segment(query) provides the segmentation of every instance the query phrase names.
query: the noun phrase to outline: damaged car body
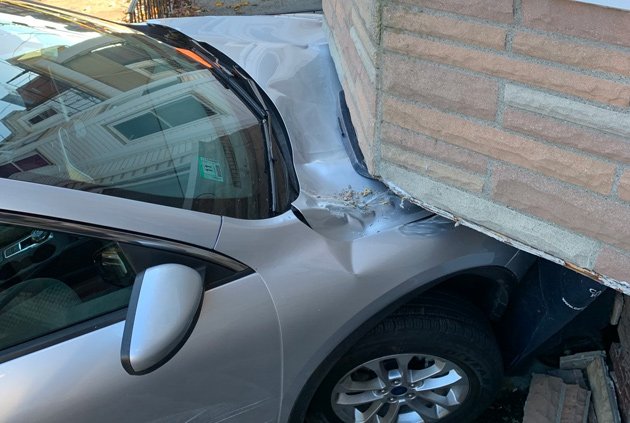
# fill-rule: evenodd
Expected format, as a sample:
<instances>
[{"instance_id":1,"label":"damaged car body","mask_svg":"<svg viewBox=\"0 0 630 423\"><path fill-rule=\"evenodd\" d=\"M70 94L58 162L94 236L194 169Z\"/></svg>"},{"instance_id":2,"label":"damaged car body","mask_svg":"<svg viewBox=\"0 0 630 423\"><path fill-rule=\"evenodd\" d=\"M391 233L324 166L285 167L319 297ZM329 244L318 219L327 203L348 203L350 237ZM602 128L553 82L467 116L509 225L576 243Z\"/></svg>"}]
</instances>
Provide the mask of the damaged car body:
<instances>
[{"instance_id":1,"label":"damaged car body","mask_svg":"<svg viewBox=\"0 0 630 423\"><path fill-rule=\"evenodd\" d=\"M505 370L519 367L592 303L606 298L603 286L431 213L399 197L361 170L360 159L324 34L320 15L182 18L127 27L20 0L0 4L2 106L0 124L0 421L260 422L285 421L350 422L463 422L476 417L492 400ZM540 284L549 277L559 284Z\"/></svg>"}]
</instances>

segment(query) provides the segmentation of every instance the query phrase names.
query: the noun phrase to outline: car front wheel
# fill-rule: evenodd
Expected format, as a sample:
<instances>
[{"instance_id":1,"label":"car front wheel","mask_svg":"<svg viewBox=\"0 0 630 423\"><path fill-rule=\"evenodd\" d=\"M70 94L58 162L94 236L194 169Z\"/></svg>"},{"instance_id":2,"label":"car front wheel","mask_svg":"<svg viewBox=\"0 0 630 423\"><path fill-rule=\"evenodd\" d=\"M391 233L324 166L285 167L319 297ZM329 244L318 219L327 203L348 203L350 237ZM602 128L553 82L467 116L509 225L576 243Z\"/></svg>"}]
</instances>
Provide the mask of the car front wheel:
<instances>
[{"instance_id":1,"label":"car front wheel","mask_svg":"<svg viewBox=\"0 0 630 423\"><path fill-rule=\"evenodd\" d=\"M335 364L318 389L308 410L307 422L389 422L412 423L437 422L470 422L490 404L498 389L502 376L501 356L490 327L481 312L468 302L448 294L436 293L422 298L419 302L404 307L383 321L372 330Z\"/></svg>"}]
</instances>

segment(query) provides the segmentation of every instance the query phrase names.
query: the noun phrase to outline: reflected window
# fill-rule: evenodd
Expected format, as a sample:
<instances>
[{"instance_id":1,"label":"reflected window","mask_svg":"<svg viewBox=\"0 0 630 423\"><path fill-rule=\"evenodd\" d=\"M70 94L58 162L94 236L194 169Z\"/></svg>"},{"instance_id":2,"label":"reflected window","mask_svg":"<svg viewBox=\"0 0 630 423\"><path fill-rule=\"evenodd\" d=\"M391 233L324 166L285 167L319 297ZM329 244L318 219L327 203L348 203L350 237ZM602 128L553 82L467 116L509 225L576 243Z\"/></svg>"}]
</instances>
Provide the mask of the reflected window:
<instances>
[{"instance_id":1,"label":"reflected window","mask_svg":"<svg viewBox=\"0 0 630 423\"><path fill-rule=\"evenodd\" d=\"M128 45L116 44L92 51L96 54L106 58L122 65L127 65L146 60L150 60L151 58L147 52L141 49Z\"/></svg>"},{"instance_id":2,"label":"reflected window","mask_svg":"<svg viewBox=\"0 0 630 423\"><path fill-rule=\"evenodd\" d=\"M150 111L141 115L112 126L127 140L132 140L153 134L178 126L193 122L197 120L213 116L215 112L192 96L190 96L177 100L163 106L157 107Z\"/></svg>"},{"instance_id":3,"label":"reflected window","mask_svg":"<svg viewBox=\"0 0 630 423\"><path fill-rule=\"evenodd\" d=\"M33 124L33 125L43 121L44 120L57 114L56 110L52 109L48 109L29 119L29 123Z\"/></svg>"},{"instance_id":4,"label":"reflected window","mask_svg":"<svg viewBox=\"0 0 630 423\"><path fill-rule=\"evenodd\" d=\"M11 163L0 165L0 177L7 178L14 174L18 173L32 170L44 167L50 164L44 157L39 154L34 154L29 156Z\"/></svg>"}]
</instances>

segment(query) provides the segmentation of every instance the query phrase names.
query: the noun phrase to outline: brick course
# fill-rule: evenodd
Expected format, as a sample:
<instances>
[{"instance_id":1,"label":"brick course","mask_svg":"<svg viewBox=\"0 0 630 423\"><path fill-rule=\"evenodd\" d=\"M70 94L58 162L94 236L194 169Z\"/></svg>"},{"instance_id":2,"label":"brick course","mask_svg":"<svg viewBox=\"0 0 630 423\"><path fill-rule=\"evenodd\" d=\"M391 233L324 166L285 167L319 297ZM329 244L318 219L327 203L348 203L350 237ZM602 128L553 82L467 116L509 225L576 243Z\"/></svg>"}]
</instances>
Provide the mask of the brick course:
<instances>
[{"instance_id":1,"label":"brick course","mask_svg":"<svg viewBox=\"0 0 630 423\"><path fill-rule=\"evenodd\" d=\"M424 157L416 155L412 151L393 145L384 144L383 155L384 160L396 162L408 169L421 172L429 177L447 182L452 185L474 192L480 192L483 188L484 182L484 178L467 171Z\"/></svg>"},{"instance_id":2,"label":"brick course","mask_svg":"<svg viewBox=\"0 0 630 423\"><path fill-rule=\"evenodd\" d=\"M508 23L513 20L513 7L512 0L400 0L400 2L415 6L419 6L458 13L465 15L488 19L500 22Z\"/></svg>"},{"instance_id":3,"label":"brick course","mask_svg":"<svg viewBox=\"0 0 630 423\"><path fill-rule=\"evenodd\" d=\"M514 81L533 85L599 102L620 106L628 106L630 102L630 85L619 83L554 67L521 60L489 52L476 50L421 38L412 35L389 32L385 32L384 37L384 47L408 55L447 64Z\"/></svg>"},{"instance_id":4,"label":"brick course","mask_svg":"<svg viewBox=\"0 0 630 423\"><path fill-rule=\"evenodd\" d=\"M590 236L595 236L608 243L623 249L630 250L630 207L624 206L609 200L568 187L556 182L537 175L528 174L515 168L504 166L494 168L492 184L492 195L495 200L511 207L571 229L577 232ZM608 216L617 216L612 221Z\"/></svg>"},{"instance_id":5,"label":"brick course","mask_svg":"<svg viewBox=\"0 0 630 423\"><path fill-rule=\"evenodd\" d=\"M558 32L582 38L587 38L619 45L630 46L630 13L593 5L564 0L522 0L522 7L523 21L526 26L551 32Z\"/></svg>"},{"instance_id":6,"label":"brick course","mask_svg":"<svg viewBox=\"0 0 630 423\"><path fill-rule=\"evenodd\" d=\"M497 110L497 96L499 88L498 82L483 77L471 76L461 72L441 67L435 64L417 61L397 55L387 54L384 57L383 87L384 91L402 96L415 101L431 105L442 109L454 111L483 119L494 120Z\"/></svg>"},{"instance_id":7,"label":"brick course","mask_svg":"<svg viewBox=\"0 0 630 423\"><path fill-rule=\"evenodd\" d=\"M611 190L615 169L611 164L505 132L495 128L466 120L460 117L412 104L389 97L384 100L383 115L385 120L461 147L469 149L488 156L534 170L561 180L586 187L596 192L607 193Z\"/></svg>"},{"instance_id":8,"label":"brick course","mask_svg":"<svg viewBox=\"0 0 630 423\"><path fill-rule=\"evenodd\" d=\"M512 44L513 51L522 54L540 58L586 69L590 69L630 76L630 53L610 48L604 44L593 45L556 39L552 37L532 33L520 32L515 35Z\"/></svg>"},{"instance_id":9,"label":"brick course","mask_svg":"<svg viewBox=\"0 0 630 423\"><path fill-rule=\"evenodd\" d=\"M430 138L426 136L385 122L382 126L381 136L384 142L392 144L398 145L429 157L450 163L467 170L481 174L485 174L488 167L488 159L482 155L460 147L435 139Z\"/></svg>"},{"instance_id":10,"label":"brick course","mask_svg":"<svg viewBox=\"0 0 630 423\"><path fill-rule=\"evenodd\" d=\"M404 188L412 197L416 191L424 204L437 204L446 212L519 241L627 284L620 285L630 294L630 94L630 13L568 0L322 0L330 33L333 54L369 171L378 177L383 171L395 179L384 181ZM486 204L491 204L492 219L482 214ZM566 234L558 238L553 227ZM490 222L504 222L499 229ZM424 184L414 188L411 180Z\"/></svg>"},{"instance_id":11,"label":"brick course","mask_svg":"<svg viewBox=\"0 0 630 423\"><path fill-rule=\"evenodd\" d=\"M624 138L608 134L585 127L567 123L561 120L538 114L509 107L505 110L504 121L504 127L526 134L541 138L553 143L564 145L601 157L630 164L630 150L628 141Z\"/></svg>"},{"instance_id":12,"label":"brick course","mask_svg":"<svg viewBox=\"0 0 630 423\"><path fill-rule=\"evenodd\" d=\"M616 249L606 246L599 253L595 266L595 270L598 272L619 280L625 280L624 275L630 267L630 254L625 254ZM630 343L628 346L628 351L630 351ZM630 332L628 338L630 341Z\"/></svg>"},{"instance_id":13,"label":"brick course","mask_svg":"<svg viewBox=\"0 0 630 423\"><path fill-rule=\"evenodd\" d=\"M499 27L475 23L466 22L448 17L430 15L426 13L418 13L410 12L404 9L392 7L387 7L384 12L384 25L408 31L461 41L467 43L503 50L506 43L507 30Z\"/></svg>"}]
</instances>

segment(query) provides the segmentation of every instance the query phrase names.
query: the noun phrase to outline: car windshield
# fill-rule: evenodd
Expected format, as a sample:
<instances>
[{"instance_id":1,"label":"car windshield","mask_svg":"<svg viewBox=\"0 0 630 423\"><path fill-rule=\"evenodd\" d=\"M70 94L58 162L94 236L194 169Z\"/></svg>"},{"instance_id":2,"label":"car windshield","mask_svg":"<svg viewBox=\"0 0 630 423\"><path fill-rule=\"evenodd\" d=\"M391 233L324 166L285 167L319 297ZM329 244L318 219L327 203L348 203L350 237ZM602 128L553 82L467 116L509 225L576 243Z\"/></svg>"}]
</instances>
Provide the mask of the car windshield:
<instances>
[{"instance_id":1,"label":"car windshield","mask_svg":"<svg viewBox=\"0 0 630 423\"><path fill-rule=\"evenodd\" d=\"M214 77L209 63L192 51L174 47L121 26L103 28L57 14L53 16L33 8L25 9L3 3L0 7L0 32L3 42L0 46L0 177L92 192L237 218L257 219L272 216L269 172L261 123L240 98ZM286 179L287 169L279 172L280 186ZM286 211L289 200L285 199L283 206Z\"/></svg>"}]
</instances>

